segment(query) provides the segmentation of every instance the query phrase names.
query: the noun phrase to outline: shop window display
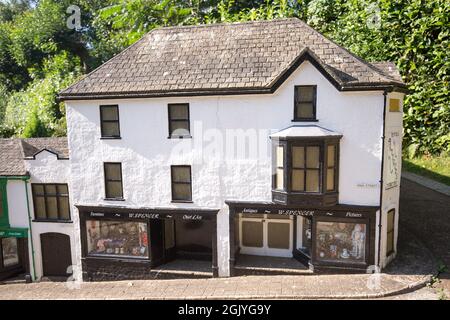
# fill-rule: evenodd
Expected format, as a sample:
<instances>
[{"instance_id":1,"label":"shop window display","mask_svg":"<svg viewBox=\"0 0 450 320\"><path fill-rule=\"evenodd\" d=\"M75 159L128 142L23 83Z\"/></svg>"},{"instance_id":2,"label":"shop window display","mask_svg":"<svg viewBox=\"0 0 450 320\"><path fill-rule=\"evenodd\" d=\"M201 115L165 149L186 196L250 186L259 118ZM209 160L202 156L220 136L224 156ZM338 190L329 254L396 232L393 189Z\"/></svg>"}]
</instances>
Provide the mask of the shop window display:
<instances>
[{"instance_id":1,"label":"shop window display","mask_svg":"<svg viewBox=\"0 0 450 320\"><path fill-rule=\"evenodd\" d=\"M18 245L17 238L3 238L1 242L2 242L3 267L8 267L12 266L17 265L19 264Z\"/></svg>"},{"instance_id":2,"label":"shop window display","mask_svg":"<svg viewBox=\"0 0 450 320\"><path fill-rule=\"evenodd\" d=\"M86 220L87 239L88 255L97 256L114 256L138 258L149 258L147 226L146 223L136 222L102 221L94 220Z\"/></svg>"},{"instance_id":3,"label":"shop window display","mask_svg":"<svg viewBox=\"0 0 450 320\"><path fill-rule=\"evenodd\" d=\"M327 261L354 262L365 262L366 224L333 222L317 222L316 243L316 256L318 260Z\"/></svg>"}]
</instances>

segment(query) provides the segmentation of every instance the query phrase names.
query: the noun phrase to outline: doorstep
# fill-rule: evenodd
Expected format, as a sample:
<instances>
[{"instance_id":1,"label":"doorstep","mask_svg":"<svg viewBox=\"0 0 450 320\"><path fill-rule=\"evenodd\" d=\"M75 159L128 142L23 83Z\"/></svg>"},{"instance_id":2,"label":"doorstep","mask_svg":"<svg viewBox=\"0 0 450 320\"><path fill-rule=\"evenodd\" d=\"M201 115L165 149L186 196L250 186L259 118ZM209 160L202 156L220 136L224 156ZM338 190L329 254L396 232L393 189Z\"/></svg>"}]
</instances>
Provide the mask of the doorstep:
<instances>
[{"instance_id":1,"label":"doorstep","mask_svg":"<svg viewBox=\"0 0 450 320\"><path fill-rule=\"evenodd\" d=\"M152 268L151 272L155 279L200 279L211 278L213 277L212 266L212 262L210 261L188 260L182 259L179 259L166 263L157 267Z\"/></svg>"},{"instance_id":2,"label":"doorstep","mask_svg":"<svg viewBox=\"0 0 450 320\"><path fill-rule=\"evenodd\" d=\"M234 276L265 275L312 275L313 273L311 270L300 262L293 258L275 257L249 255L239 254L237 256L236 263L234 267Z\"/></svg>"}]
</instances>

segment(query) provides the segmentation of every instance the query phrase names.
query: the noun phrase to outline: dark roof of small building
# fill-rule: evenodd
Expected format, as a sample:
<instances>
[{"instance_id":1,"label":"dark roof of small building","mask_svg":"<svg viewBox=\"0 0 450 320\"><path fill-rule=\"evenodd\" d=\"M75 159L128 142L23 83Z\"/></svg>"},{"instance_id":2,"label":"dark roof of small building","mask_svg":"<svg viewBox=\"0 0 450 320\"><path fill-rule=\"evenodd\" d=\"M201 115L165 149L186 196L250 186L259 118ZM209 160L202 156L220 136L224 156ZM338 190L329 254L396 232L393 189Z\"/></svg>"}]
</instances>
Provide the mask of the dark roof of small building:
<instances>
[{"instance_id":1,"label":"dark roof of small building","mask_svg":"<svg viewBox=\"0 0 450 320\"><path fill-rule=\"evenodd\" d=\"M35 155L44 150L54 153L59 159L68 159L69 155L67 142L67 138L62 137L60 138L36 138L22 139L16 138L0 139L0 176L27 176L28 174L25 164L25 159L34 159Z\"/></svg>"},{"instance_id":2,"label":"dark roof of small building","mask_svg":"<svg viewBox=\"0 0 450 320\"><path fill-rule=\"evenodd\" d=\"M59 158L64 159L68 159L69 153L67 141L67 137L52 137L50 138L32 138L22 139L22 145L25 158L34 158L36 154L40 153L41 151L46 150L55 154Z\"/></svg>"},{"instance_id":3,"label":"dark roof of small building","mask_svg":"<svg viewBox=\"0 0 450 320\"><path fill-rule=\"evenodd\" d=\"M0 176L24 176L28 174L25 167L24 158L23 152L21 146L21 139L0 139Z\"/></svg>"},{"instance_id":4,"label":"dark roof of small building","mask_svg":"<svg viewBox=\"0 0 450 320\"><path fill-rule=\"evenodd\" d=\"M141 39L62 92L59 96L61 100L130 97L183 96L190 95L261 93L271 93L305 60L311 61L340 90L354 90L381 89L405 86L393 64L372 64L364 61L322 35L299 19L292 18L267 21L158 28L148 33Z\"/></svg>"}]
</instances>

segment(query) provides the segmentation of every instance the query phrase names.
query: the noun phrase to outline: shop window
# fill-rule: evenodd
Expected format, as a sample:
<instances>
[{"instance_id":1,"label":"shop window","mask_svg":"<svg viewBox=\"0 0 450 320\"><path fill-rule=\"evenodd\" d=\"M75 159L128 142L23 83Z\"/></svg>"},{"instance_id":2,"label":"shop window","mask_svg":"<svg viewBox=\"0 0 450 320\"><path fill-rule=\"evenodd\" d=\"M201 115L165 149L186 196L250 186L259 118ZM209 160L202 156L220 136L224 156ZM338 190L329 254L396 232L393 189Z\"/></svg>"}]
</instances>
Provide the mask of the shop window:
<instances>
[{"instance_id":1,"label":"shop window","mask_svg":"<svg viewBox=\"0 0 450 320\"><path fill-rule=\"evenodd\" d=\"M68 188L67 184L32 184L32 190L35 218L36 221L70 221L70 212Z\"/></svg>"},{"instance_id":2,"label":"shop window","mask_svg":"<svg viewBox=\"0 0 450 320\"><path fill-rule=\"evenodd\" d=\"M389 111L392 112L400 112L400 101L401 100L392 98L390 99L389 100Z\"/></svg>"},{"instance_id":3,"label":"shop window","mask_svg":"<svg viewBox=\"0 0 450 320\"><path fill-rule=\"evenodd\" d=\"M172 195L172 201L176 202L178 201L182 202L187 200L188 202L192 201L192 196L191 173L191 167L183 165L184 166L171 166Z\"/></svg>"},{"instance_id":4,"label":"shop window","mask_svg":"<svg viewBox=\"0 0 450 320\"><path fill-rule=\"evenodd\" d=\"M2 254L3 268L6 268L18 265L19 263L18 242L17 238L13 238L9 237L10 238L1 238L1 249Z\"/></svg>"},{"instance_id":5,"label":"shop window","mask_svg":"<svg viewBox=\"0 0 450 320\"><path fill-rule=\"evenodd\" d=\"M120 138L120 132L119 113L119 109L118 105L100 105L101 134L102 138Z\"/></svg>"},{"instance_id":6,"label":"shop window","mask_svg":"<svg viewBox=\"0 0 450 320\"><path fill-rule=\"evenodd\" d=\"M316 260L347 263L364 263L366 256L366 224L335 222L318 221L316 227Z\"/></svg>"},{"instance_id":7,"label":"shop window","mask_svg":"<svg viewBox=\"0 0 450 320\"><path fill-rule=\"evenodd\" d=\"M105 188L106 199L123 199L123 192L122 171L122 167L121 163L104 163Z\"/></svg>"},{"instance_id":8,"label":"shop window","mask_svg":"<svg viewBox=\"0 0 450 320\"><path fill-rule=\"evenodd\" d=\"M189 104L184 103L182 104L168 104L169 128L169 138L181 138L190 137L190 129L189 108Z\"/></svg>"},{"instance_id":9,"label":"shop window","mask_svg":"<svg viewBox=\"0 0 450 320\"><path fill-rule=\"evenodd\" d=\"M394 244L395 216L395 209L393 209L387 212L387 233L386 252L386 256L388 256L394 252Z\"/></svg>"},{"instance_id":10,"label":"shop window","mask_svg":"<svg viewBox=\"0 0 450 320\"><path fill-rule=\"evenodd\" d=\"M87 251L88 256L118 257L133 258L149 258L148 241L147 224L140 222L102 221L104 220L86 220Z\"/></svg>"},{"instance_id":11,"label":"shop window","mask_svg":"<svg viewBox=\"0 0 450 320\"><path fill-rule=\"evenodd\" d=\"M339 142L340 137L335 138L316 138L312 139L304 138L274 139L273 153L273 162L274 168L272 194L273 202L294 205L323 206L328 206L336 204L338 200L337 192L338 194Z\"/></svg>"},{"instance_id":12,"label":"shop window","mask_svg":"<svg viewBox=\"0 0 450 320\"><path fill-rule=\"evenodd\" d=\"M294 96L294 121L312 121L316 120L316 96L317 86L296 86Z\"/></svg>"}]
</instances>

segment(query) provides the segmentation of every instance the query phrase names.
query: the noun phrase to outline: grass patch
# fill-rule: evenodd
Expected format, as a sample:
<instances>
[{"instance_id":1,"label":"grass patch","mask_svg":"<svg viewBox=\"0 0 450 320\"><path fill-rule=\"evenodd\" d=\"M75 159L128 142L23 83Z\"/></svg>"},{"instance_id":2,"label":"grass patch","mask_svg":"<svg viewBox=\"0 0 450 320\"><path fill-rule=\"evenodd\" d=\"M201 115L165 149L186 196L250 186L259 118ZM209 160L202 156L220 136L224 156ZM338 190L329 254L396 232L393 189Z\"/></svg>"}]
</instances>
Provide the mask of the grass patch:
<instances>
[{"instance_id":1,"label":"grass patch","mask_svg":"<svg viewBox=\"0 0 450 320\"><path fill-rule=\"evenodd\" d=\"M423 156L418 158L408 159L403 159L403 169L406 171L418 174L440 182L450 186L450 156Z\"/></svg>"}]
</instances>

